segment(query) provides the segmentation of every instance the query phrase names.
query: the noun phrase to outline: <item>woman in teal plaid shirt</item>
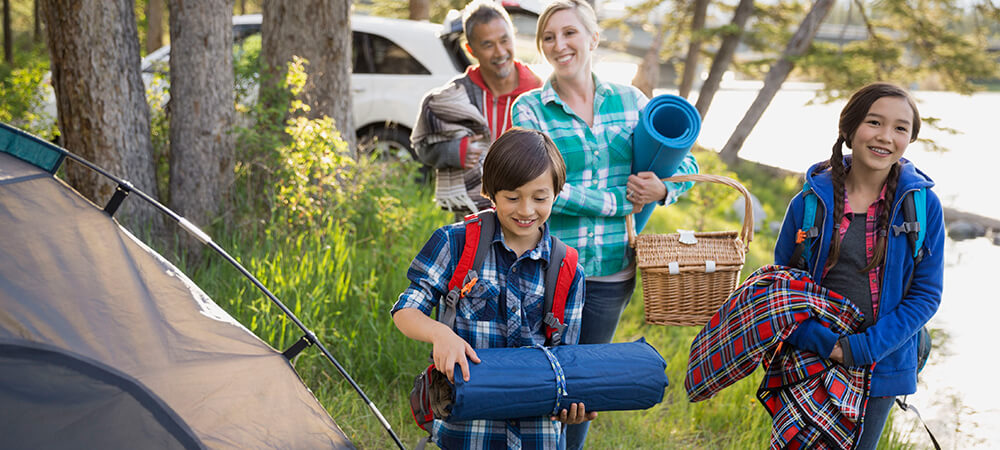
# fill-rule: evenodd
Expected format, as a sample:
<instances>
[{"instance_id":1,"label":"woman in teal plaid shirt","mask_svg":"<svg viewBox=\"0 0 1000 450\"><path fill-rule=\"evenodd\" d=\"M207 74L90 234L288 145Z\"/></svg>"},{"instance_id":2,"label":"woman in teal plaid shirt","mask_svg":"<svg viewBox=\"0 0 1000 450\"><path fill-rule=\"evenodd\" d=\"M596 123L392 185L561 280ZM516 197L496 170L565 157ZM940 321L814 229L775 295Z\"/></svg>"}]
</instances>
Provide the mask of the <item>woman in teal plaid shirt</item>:
<instances>
[{"instance_id":1,"label":"woman in teal plaid shirt","mask_svg":"<svg viewBox=\"0 0 1000 450\"><path fill-rule=\"evenodd\" d=\"M628 245L625 217L648 203L670 204L690 187L690 183L663 183L652 171L631 175L632 156L631 135L648 100L637 88L601 81L591 71L592 53L598 45L599 32L594 11L585 0L555 0L545 9L538 19L536 45L555 70L542 88L526 92L515 101L512 112L514 125L543 131L552 138L563 157L567 168L566 184L555 202L549 222L551 232L578 251L587 276L580 344L610 343L621 314L632 295L635 285L635 263ZM570 426L567 449L581 448L585 439L588 423ZM696 160L689 154L678 168L678 174L698 173Z\"/></svg>"}]
</instances>

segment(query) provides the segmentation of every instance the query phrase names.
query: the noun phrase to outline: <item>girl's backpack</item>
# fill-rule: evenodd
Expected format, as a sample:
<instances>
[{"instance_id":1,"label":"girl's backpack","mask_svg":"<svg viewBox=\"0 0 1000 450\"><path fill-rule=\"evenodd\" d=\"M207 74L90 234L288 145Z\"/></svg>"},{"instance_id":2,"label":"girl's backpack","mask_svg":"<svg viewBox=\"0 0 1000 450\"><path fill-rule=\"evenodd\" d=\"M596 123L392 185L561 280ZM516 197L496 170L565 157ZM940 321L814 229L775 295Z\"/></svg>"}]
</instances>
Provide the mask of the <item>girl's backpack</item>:
<instances>
[{"instance_id":1,"label":"girl's backpack","mask_svg":"<svg viewBox=\"0 0 1000 450\"><path fill-rule=\"evenodd\" d=\"M496 223L494 209L488 209L465 217L465 244L454 272L449 282L449 290L439 305L437 319L450 328L454 326L458 303L478 279L474 277L467 285L463 286L464 281L470 270L479 275L488 251L477 251L481 248L488 249L494 236ZM545 326L546 346L560 345L565 328L565 304L577 271L578 253L553 235L549 261L544 274L545 295L543 306L543 322ZM428 426L435 418L434 409L443 407L428 396L430 383L440 383L444 377L432 364L416 377L413 389L410 394L411 411L418 426L430 433Z\"/></svg>"}]
</instances>

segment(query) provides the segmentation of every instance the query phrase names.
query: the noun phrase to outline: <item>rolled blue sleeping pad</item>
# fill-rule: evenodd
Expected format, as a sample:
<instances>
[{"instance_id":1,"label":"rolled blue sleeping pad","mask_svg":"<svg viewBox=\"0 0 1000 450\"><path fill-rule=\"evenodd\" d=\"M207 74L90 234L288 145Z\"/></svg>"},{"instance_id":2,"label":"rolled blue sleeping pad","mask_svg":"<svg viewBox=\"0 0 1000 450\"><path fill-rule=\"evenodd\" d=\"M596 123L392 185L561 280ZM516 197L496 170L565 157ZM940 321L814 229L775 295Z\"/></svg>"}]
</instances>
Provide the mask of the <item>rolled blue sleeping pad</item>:
<instances>
[{"instance_id":1,"label":"rolled blue sleeping pad","mask_svg":"<svg viewBox=\"0 0 1000 450\"><path fill-rule=\"evenodd\" d=\"M470 381L465 382L457 365L451 410L448 422L488 419L500 420L548 416L555 412L558 392L558 409L568 409L570 404L584 402L587 411L637 410L646 409L662 401L668 382L665 372L666 363L657 351L642 338L634 342L624 343L557 346L544 348L559 362L555 366L541 347L480 349L476 351L482 362L478 364L470 363ZM556 374L560 368L565 382L561 383Z\"/></svg>"},{"instance_id":2,"label":"rolled blue sleeping pad","mask_svg":"<svg viewBox=\"0 0 1000 450\"><path fill-rule=\"evenodd\" d=\"M672 176L695 143L700 132L701 118L698 110L684 98L674 95L664 94L652 98L641 112L639 122L632 135L633 155L632 174L652 170L660 179ZM641 232L648 221L657 203L649 203L639 212L634 214L636 233Z\"/></svg>"}]
</instances>

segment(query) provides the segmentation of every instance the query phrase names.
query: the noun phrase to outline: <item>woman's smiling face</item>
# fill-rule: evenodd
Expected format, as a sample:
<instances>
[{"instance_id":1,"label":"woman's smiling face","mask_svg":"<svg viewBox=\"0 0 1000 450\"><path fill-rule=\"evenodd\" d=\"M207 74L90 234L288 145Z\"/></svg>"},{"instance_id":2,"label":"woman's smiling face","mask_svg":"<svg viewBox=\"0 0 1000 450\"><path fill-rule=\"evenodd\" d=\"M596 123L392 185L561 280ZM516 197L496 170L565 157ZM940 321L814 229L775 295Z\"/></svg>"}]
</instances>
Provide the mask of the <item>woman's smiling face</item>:
<instances>
[{"instance_id":1,"label":"woman's smiling face","mask_svg":"<svg viewBox=\"0 0 1000 450\"><path fill-rule=\"evenodd\" d=\"M553 66L556 76L566 78L590 73L591 66L592 52L597 46L598 34L589 32L578 16L576 12L571 9L563 9L552 14L543 29L541 39L541 49L548 62Z\"/></svg>"}]
</instances>

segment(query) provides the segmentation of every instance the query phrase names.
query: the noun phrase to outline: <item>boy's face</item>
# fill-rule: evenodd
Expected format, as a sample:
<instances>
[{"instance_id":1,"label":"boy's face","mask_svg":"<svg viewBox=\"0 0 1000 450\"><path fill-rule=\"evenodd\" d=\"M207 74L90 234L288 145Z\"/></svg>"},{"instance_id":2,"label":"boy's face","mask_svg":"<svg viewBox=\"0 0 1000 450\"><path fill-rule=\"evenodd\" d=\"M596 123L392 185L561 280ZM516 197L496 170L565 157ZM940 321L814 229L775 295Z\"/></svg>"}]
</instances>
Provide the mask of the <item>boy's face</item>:
<instances>
[{"instance_id":1,"label":"boy's face","mask_svg":"<svg viewBox=\"0 0 1000 450\"><path fill-rule=\"evenodd\" d=\"M501 190L497 192L493 201L496 208L496 213L504 233L504 238L509 247L517 251L523 251L533 248L541 238L541 227L550 215L555 196L551 169L544 172L536 178L514 190Z\"/></svg>"}]
</instances>

